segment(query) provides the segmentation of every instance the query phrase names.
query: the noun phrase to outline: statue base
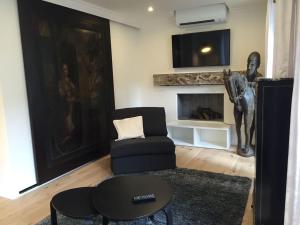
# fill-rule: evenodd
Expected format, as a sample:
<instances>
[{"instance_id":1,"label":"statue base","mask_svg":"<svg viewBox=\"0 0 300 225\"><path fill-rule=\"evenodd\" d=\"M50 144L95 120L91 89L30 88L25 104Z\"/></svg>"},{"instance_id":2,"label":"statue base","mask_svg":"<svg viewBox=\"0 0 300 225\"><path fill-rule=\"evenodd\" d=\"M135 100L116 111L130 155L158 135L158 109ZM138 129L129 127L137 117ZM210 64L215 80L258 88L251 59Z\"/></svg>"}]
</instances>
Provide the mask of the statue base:
<instances>
[{"instance_id":1,"label":"statue base","mask_svg":"<svg viewBox=\"0 0 300 225\"><path fill-rule=\"evenodd\" d=\"M249 146L245 148L238 148L237 150L237 154L243 157L251 157L255 155L254 149L250 146Z\"/></svg>"}]
</instances>

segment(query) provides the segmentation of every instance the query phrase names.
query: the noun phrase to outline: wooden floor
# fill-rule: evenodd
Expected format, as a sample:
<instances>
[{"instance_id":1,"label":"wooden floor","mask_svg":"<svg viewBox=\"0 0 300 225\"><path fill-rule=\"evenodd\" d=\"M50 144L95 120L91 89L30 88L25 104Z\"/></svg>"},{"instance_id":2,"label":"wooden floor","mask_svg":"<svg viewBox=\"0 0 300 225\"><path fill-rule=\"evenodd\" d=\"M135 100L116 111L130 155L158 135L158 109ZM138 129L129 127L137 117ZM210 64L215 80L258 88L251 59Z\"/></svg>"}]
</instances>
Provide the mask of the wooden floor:
<instances>
[{"instance_id":1,"label":"wooden floor","mask_svg":"<svg viewBox=\"0 0 300 225\"><path fill-rule=\"evenodd\" d=\"M33 225L45 217L49 215L49 202L53 195L67 189L83 186L91 186L97 184L111 174L109 157L105 157L87 165L39 188L23 196L16 200L8 200L0 197L0 225ZM254 158L243 158L227 151L208 149L181 147L177 147L176 151L177 159L177 166L180 167L223 173L231 175L246 176L252 178L254 177L255 172ZM253 213L251 207L252 199L251 197L252 189L251 189L242 225L253 225Z\"/></svg>"}]
</instances>

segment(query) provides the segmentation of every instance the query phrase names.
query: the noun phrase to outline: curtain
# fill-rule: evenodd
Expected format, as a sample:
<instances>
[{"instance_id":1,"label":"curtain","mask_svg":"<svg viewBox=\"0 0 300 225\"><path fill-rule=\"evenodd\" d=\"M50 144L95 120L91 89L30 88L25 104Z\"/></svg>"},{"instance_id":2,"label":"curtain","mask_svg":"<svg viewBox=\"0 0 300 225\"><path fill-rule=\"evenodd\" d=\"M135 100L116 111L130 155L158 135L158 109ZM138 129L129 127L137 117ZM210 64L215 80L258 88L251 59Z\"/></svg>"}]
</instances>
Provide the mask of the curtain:
<instances>
[{"instance_id":1,"label":"curtain","mask_svg":"<svg viewBox=\"0 0 300 225\"><path fill-rule=\"evenodd\" d=\"M274 42L273 65L273 78L285 78L294 76L295 54L295 45L296 13L296 5L299 0L276 0L275 8L274 6L272 10L275 0L270 0L268 7L269 11L275 11L274 24Z\"/></svg>"},{"instance_id":2,"label":"curtain","mask_svg":"<svg viewBox=\"0 0 300 225\"><path fill-rule=\"evenodd\" d=\"M285 219L285 225L300 225L300 26L300 0L276 0L275 9L274 8L274 0L269 1L269 10L275 10L274 25L274 41L273 64L273 78L279 78L294 77L294 84L292 104L291 115L290 136L287 179L286 196Z\"/></svg>"},{"instance_id":3,"label":"curtain","mask_svg":"<svg viewBox=\"0 0 300 225\"><path fill-rule=\"evenodd\" d=\"M267 14L266 21L266 48L265 53L266 51L265 58L266 65L265 68L265 77L268 78L272 78L273 76L273 72L274 52L274 47L275 27L275 12L276 8L275 7L275 3L272 1L274 0L268 0Z\"/></svg>"},{"instance_id":4,"label":"curtain","mask_svg":"<svg viewBox=\"0 0 300 225\"><path fill-rule=\"evenodd\" d=\"M290 133L290 143L289 150L288 169L287 180L286 197L285 220L285 225L300 225L300 114L299 116L300 110L300 63L296 67L296 71L294 79L294 86L292 104L291 118ZM298 45L297 48L297 61L300 62L300 50Z\"/></svg>"},{"instance_id":5,"label":"curtain","mask_svg":"<svg viewBox=\"0 0 300 225\"><path fill-rule=\"evenodd\" d=\"M286 197L285 220L285 225L300 225L300 114L300 49L300 0L295 0L293 6L294 11L294 15L292 23L294 27L292 29L294 33L292 44L290 50L290 56L294 56L293 61L294 65L289 69L293 72L290 73L294 75L294 84L292 104L291 114L290 135L290 140L288 166Z\"/></svg>"},{"instance_id":6,"label":"curtain","mask_svg":"<svg viewBox=\"0 0 300 225\"><path fill-rule=\"evenodd\" d=\"M286 195L285 218L285 225L300 225L300 0L268 0L267 24L266 37L267 58L266 73L267 77L280 78L294 77L294 84L292 104L291 114L290 135L288 165Z\"/></svg>"}]
</instances>

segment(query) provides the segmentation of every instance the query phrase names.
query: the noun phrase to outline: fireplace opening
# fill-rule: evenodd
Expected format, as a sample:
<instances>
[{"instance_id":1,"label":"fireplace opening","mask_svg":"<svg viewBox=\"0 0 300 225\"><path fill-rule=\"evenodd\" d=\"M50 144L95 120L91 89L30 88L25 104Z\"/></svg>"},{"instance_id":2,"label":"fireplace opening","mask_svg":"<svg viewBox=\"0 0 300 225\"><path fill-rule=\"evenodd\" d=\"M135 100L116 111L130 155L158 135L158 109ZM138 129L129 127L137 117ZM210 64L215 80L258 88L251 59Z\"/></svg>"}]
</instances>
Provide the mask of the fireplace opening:
<instances>
[{"instance_id":1,"label":"fireplace opening","mask_svg":"<svg viewBox=\"0 0 300 225\"><path fill-rule=\"evenodd\" d=\"M178 120L194 120L215 121L224 121L224 94L209 94L177 94Z\"/></svg>"}]
</instances>

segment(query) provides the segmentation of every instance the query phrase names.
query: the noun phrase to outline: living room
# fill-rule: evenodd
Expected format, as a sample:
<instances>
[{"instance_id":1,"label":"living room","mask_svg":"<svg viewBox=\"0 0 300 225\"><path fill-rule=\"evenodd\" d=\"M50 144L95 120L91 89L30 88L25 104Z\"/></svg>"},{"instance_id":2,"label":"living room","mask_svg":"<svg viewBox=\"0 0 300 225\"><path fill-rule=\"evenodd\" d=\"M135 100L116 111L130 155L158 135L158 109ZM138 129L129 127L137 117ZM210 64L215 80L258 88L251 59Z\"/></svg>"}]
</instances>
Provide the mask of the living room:
<instances>
[{"instance_id":1,"label":"living room","mask_svg":"<svg viewBox=\"0 0 300 225\"><path fill-rule=\"evenodd\" d=\"M278 158L285 158L283 178L268 182L276 182L284 198L279 200L287 202L274 210L261 210L268 205L256 205L258 193L263 200L264 192L255 191L260 180L264 183L264 176L273 176L281 167L268 174L258 174L258 170L262 171L264 157L245 153L249 134L244 125L238 129L235 111L236 103L223 81L223 69L242 74L248 69L251 53L258 52L259 56L255 70L265 78L281 78L296 77L300 74L292 63L297 61L298 31L294 28L297 19L291 11L299 5L297 0L286 3L265 0L215 1L202 0L172 1L65 0L32 1L38 6L40 1L42 14L27 2L6 0L0 3L1 27L5 28L0 41L1 70L0 91L0 224L50 224L50 201L57 194L70 189L82 187L93 187L120 174L145 173L165 177L172 186L174 202L170 201L172 216L166 207L162 211L166 213L167 223L180 224L274 224L275 219L286 217L284 225L296 225L299 220L295 216L299 199L294 197L297 192L297 152L297 126L289 126L289 118L285 117L285 124L269 122L267 114L272 108L274 121L282 115L292 115L291 121L297 121L297 107L283 107L291 103L292 87L289 80L277 85L289 86L289 90L271 95L271 99L261 94L264 86L274 85L263 81L252 89L257 92L256 113L256 130L252 144L248 147L257 153L264 151L269 154L262 143L268 143L267 138L271 140L281 139L285 145L277 144L285 150L285 155L270 156L274 164L281 162ZM143 115L145 136L167 136L176 144L176 149L166 143L155 146L173 154L168 158L149 158L145 157L120 162L118 155L132 151L122 148L117 154L110 144L112 121ZM230 52L227 57L230 62L212 65L178 66L174 64L174 38L190 34L200 34L230 30L229 39ZM221 95L221 121L197 121L191 125L182 123L179 114L182 95L198 96ZM78 156L82 161L75 161L54 171L47 170L55 167L55 163L47 165L47 154L37 152L39 148L47 149L40 144L48 143L47 148L52 148L45 135L64 135L56 144L57 150L49 157L66 156L69 150L79 145L77 141L71 143L68 133L76 124L76 117L84 118L79 131L73 132L74 138L86 143L99 139L99 149L89 150L88 157ZM75 47L61 41L59 45L54 43L53 48L61 48L68 53L52 52L48 38L55 29L47 27L46 21L67 21L69 15L77 20L71 24L93 30L102 29L100 35L91 38L72 31L70 40L78 40ZM178 15L183 14L188 17L198 10L206 11L219 17L223 13L216 10L215 5L224 5L226 16L219 22L178 26ZM78 77L83 70L81 65L86 65L85 71L100 71L105 75L92 83L84 78L71 84L64 84L61 78L74 77L72 51L77 48L88 55L78 57ZM52 99L67 96L61 110L67 109L62 118L52 109L61 107L61 102L53 104L51 97L47 97L44 90L54 87L43 86L42 75L47 83L56 82L59 88L49 89L49 93L57 92ZM215 186L199 186L219 180L222 187L227 181L234 191L242 189L239 193L232 193L226 189L213 199L211 193L203 190L208 188L212 190ZM148 218L123 224L166 224L162 215L144 216ZM92 100L86 101L86 91L82 87L80 100L72 100L69 89L89 85ZM36 39L28 18L29 13L33 18L42 18L38 28L40 39ZM117 110L125 108L133 109L137 107L153 107L153 111L136 113ZM76 220L58 214L58 224L77 224ZM55 53L58 58L58 69L49 65L50 59ZM52 129L56 131L51 134L49 127L54 120L49 118L57 114L57 124ZM181 188L180 180L191 185L190 189L178 189L172 185L176 184ZM100 127L92 120L99 111L102 117ZM293 106L297 103L297 84L295 79L294 86ZM181 196L186 203L181 209L175 200ZM290 18L278 19L285 10L290 10ZM104 42L103 48L93 43L94 38ZM77 102L85 106L90 104L90 109L79 110ZM285 188L285 177L292 177L287 182L287 196ZM59 213L64 214L52 201L52 205ZM97 216L96 221L101 224L106 222ZM55 31L63 38L69 35ZM101 137L92 136L98 132L103 133ZM179 195L179 190L191 193ZM37 55L32 47L41 51ZM107 217L115 223L119 220ZM78 220L80 224L91 222ZM39 58L47 60L42 64ZM160 134L152 134L155 129ZM196 208L188 213L190 207ZM190 81L196 77L196 83ZM274 188L273 196L278 190ZM84 46L85 42L92 45ZM39 65L44 65L41 71ZM159 197L156 193L156 203ZM282 26L287 23L292 25Z\"/></svg>"}]
</instances>

